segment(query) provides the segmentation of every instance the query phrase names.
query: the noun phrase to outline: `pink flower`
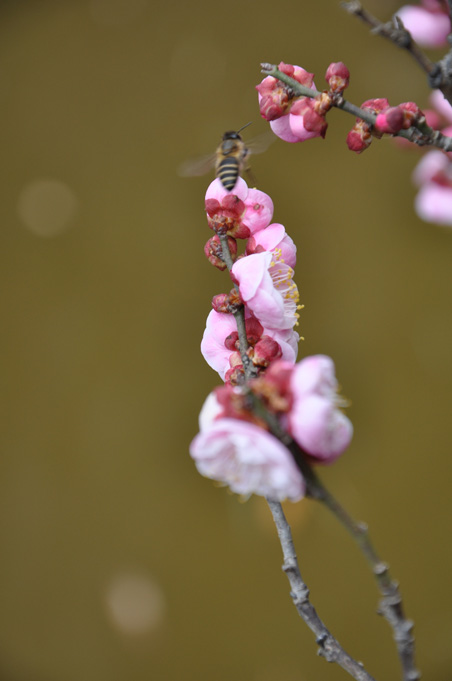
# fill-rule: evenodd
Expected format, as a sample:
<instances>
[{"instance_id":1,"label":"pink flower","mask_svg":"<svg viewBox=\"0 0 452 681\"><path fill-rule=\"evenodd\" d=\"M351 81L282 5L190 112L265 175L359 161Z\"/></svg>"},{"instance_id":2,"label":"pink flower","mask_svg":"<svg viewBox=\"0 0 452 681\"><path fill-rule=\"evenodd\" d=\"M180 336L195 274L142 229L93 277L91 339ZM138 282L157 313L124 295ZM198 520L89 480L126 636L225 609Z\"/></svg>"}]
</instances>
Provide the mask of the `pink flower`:
<instances>
[{"instance_id":1,"label":"pink flower","mask_svg":"<svg viewBox=\"0 0 452 681\"><path fill-rule=\"evenodd\" d=\"M434 183L428 183L420 189L415 200L415 209L418 215L422 220L445 226L452 227L452 186L445 186Z\"/></svg>"},{"instance_id":2,"label":"pink flower","mask_svg":"<svg viewBox=\"0 0 452 681\"><path fill-rule=\"evenodd\" d=\"M208 316L206 326L201 344L201 351L206 361L220 376L224 382L228 372L237 360L241 363L238 347L238 338L236 322L232 314L219 313L212 309ZM281 330L266 329L246 310L246 329L250 348L251 358L254 362L253 349L257 347L256 365L262 366L263 352L269 352L268 346L258 345L262 340L268 337L276 341L280 349L282 359L294 364L297 356L299 336L293 329Z\"/></svg>"},{"instance_id":3,"label":"pink flower","mask_svg":"<svg viewBox=\"0 0 452 681\"><path fill-rule=\"evenodd\" d=\"M248 255L265 251L269 251L279 256L282 261L294 269L296 262L296 253L297 249L292 239L286 233L284 226L278 223L273 223L265 229L260 231L248 240L246 248L246 254Z\"/></svg>"},{"instance_id":4,"label":"pink flower","mask_svg":"<svg viewBox=\"0 0 452 681\"><path fill-rule=\"evenodd\" d=\"M217 178L211 182L206 192L205 199L207 201L213 199L217 201L221 204L225 198L231 196L232 193L244 202L248 194L248 188L247 184L243 178L239 177L234 187L233 192L226 190L221 181Z\"/></svg>"},{"instance_id":5,"label":"pink flower","mask_svg":"<svg viewBox=\"0 0 452 681\"><path fill-rule=\"evenodd\" d=\"M268 370L257 378L249 381L246 389L225 385L216 389L207 399L200 413L200 432L193 441L189 450L201 474L229 485L234 492L247 495L255 493L279 500L287 499L296 500L304 496L305 484L291 453L267 429L261 413L254 413L248 391L252 392L303 450L300 454L313 462L328 464L335 460L349 445L353 431L351 423L339 408L343 402L338 396L333 361L328 357L319 355L306 358L295 367L291 363L281 360L272 363Z\"/></svg>"},{"instance_id":6,"label":"pink flower","mask_svg":"<svg viewBox=\"0 0 452 681\"><path fill-rule=\"evenodd\" d=\"M413 180L420 188L415 200L415 209L420 218L426 221L446 226L452 226L452 165L447 155L438 150L433 150L424 155L413 173Z\"/></svg>"},{"instance_id":7,"label":"pink flower","mask_svg":"<svg viewBox=\"0 0 452 681\"><path fill-rule=\"evenodd\" d=\"M311 456L323 463L330 463L340 456L349 445L353 434L353 426L347 417L340 411L339 407L344 405L344 401L337 394L337 383L333 361L329 357L321 355L304 358L293 370L290 385L293 400L291 409L288 415L289 431L300 446Z\"/></svg>"},{"instance_id":8,"label":"pink flower","mask_svg":"<svg viewBox=\"0 0 452 681\"><path fill-rule=\"evenodd\" d=\"M294 270L267 251L247 256L237 261L232 268L232 274L239 287L241 297L255 317L268 329L291 329L297 324L299 315L298 310L299 297L298 290L293 280Z\"/></svg>"},{"instance_id":9,"label":"pink flower","mask_svg":"<svg viewBox=\"0 0 452 681\"><path fill-rule=\"evenodd\" d=\"M219 179L214 180L208 187L205 197L205 204L209 225L212 229L226 233L235 238L246 238L258 231L267 227L272 218L274 206L270 197L262 191L255 189L249 189L244 179L239 177L232 193L227 191Z\"/></svg>"},{"instance_id":10,"label":"pink flower","mask_svg":"<svg viewBox=\"0 0 452 681\"><path fill-rule=\"evenodd\" d=\"M254 493L278 501L288 500L297 501L303 497L305 492L305 483L289 451L272 435L252 423L230 418L221 418L208 425L208 419L202 418L203 430L195 437L190 446L190 453L200 473L204 476L228 485L233 492L247 496Z\"/></svg>"},{"instance_id":11,"label":"pink flower","mask_svg":"<svg viewBox=\"0 0 452 681\"><path fill-rule=\"evenodd\" d=\"M431 94L429 98L430 103L443 118L450 124L452 124L452 107L451 105L440 90L434 90Z\"/></svg>"},{"instance_id":12,"label":"pink flower","mask_svg":"<svg viewBox=\"0 0 452 681\"><path fill-rule=\"evenodd\" d=\"M423 7L407 5L403 7L395 13L402 21L405 27L411 34L414 40L421 46L429 48L441 47L447 45L447 37L451 29L450 20L448 16L445 12L441 3L434 0L431 0L422 2Z\"/></svg>"},{"instance_id":13,"label":"pink flower","mask_svg":"<svg viewBox=\"0 0 452 681\"><path fill-rule=\"evenodd\" d=\"M329 399L313 394L303 399L295 402L289 416L290 428L291 433L299 445L311 456L325 464L331 463L342 454L349 445L353 434L353 426L347 417L335 407L334 402Z\"/></svg>"}]
</instances>

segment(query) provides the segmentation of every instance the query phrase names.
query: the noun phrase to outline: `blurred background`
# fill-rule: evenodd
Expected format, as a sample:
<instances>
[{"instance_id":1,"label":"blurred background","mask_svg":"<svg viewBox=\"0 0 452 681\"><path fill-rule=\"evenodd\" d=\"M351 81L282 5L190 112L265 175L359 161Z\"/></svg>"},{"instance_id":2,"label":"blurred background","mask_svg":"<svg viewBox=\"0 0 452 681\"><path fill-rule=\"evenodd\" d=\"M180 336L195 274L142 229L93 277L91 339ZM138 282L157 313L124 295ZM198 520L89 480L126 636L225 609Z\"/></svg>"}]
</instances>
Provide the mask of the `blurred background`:
<instances>
[{"instance_id":1,"label":"blurred background","mask_svg":"<svg viewBox=\"0 0 452 681\"><path fill-rule=\"evenodd\" d=\"M258 112L256 91L262 61L296 63L315 73L317 87L324 88L323 75L330 61L344 61L352 71L348 98L357 104L370 97L387 96L392 103L414 99L423 108L429 96L425 78L408 55L372 35L333 0L316 3L230 1L185 3L172 0L2 0L0 7L1 288L0 611L0 681L230 681L305 681L346 679L345 673L316 656L315 640L295 612L281 568L281 551L265 500L254 498L245 503L198 475L187 451L203 400L219 380L200 355L199 346L212 295L228 289L227 277L208 265L201 249L210 235L204 213L204 192L211 177L181 179L176 167L188 158L213 151L223 132L253 121L248 138L268 129ZM300 356L322 352L333 356L355 430L353 446L334 467L319 471L330 488L356 518L368 521L374 543L401 583L407 614L415 620L419 665L428 681L447 681L452 671L451 425L452 353L452 231L419 221L414 212L410 175L421 154L415 150L401 151L387 138L358 157L347 150L344 139L354 120L333 110L326 139L292 146L279 141L252 162L259 188L273 196L276 221L283 223L299 247L297 280L303 303ZM401 678L388 625L375 614L378 596L366 563L343 529L314 501L286 505L304 577L318 612L346 649L378 679ZM393 1L371 0L365 5L386 21L399 6Z\"/></svg>"}]
</instances>

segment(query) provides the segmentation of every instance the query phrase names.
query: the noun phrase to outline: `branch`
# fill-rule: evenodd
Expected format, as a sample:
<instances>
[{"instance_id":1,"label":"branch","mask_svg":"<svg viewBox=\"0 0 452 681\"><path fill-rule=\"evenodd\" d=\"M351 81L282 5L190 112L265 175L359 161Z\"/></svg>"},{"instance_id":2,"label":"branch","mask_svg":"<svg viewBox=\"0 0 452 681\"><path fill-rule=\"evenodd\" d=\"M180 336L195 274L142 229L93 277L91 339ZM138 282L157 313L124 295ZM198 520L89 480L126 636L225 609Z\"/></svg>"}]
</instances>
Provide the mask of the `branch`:
<instances>
[{"instance_id":1,"label":"branch","mask_svg":"<svg viewBox=\"0 0 452 681\"><path fill-rule=\"evenodd\" d=\"M405 618L398 583L391 578L388 565L381 560L373 547L368 534L368 529L365 524L354 521L323 484L308 461L309 457L280 425L276 418L270 413L265 414L265 408L254 396L253 407L255 412L261 417L265 419L271 431L290 451L306 482L306 495L323 503L336 517L352 536L371 568L377 583L378 588L382 597L379 604L378 613L384 617L392 629L393 635L403 672L403 681L417 681L420 677L420 673L416 667L414 659L415 643L412 633L413 629L413 622Z\"/></svg>"},{"instance_id":2,"label":"branch","mask_svg":"<svg viewBox=\"0 0 452 681\"><path fill-rule=\"evenodd\" d=\"M434 146L445 151L452 151L452 137L447 137L440 132L431 128L424 122L405 130L401 130L393 135L402 137L419 146ZM321 92L307 87L283 73L275 65L267 63L261 63L261 72L267 76L272 76L287 85L291 92L296 95L314 98L322 96ZM370 111L356 106L341 97L332 101L332 106L342 110L365 121L369 126L373 126L376 119L376 115Z\"/></svg>"},{"instance_id":3,"label":"branch","mask_svg":"<svg viewBox=\"0 0 452 681\"><path fill-rule=\"evenodd\" d=\"M349 2L342 2L341 5L347 12L358 17L365 23L371 27L371 32L387 39L397 46L408 51L428 77L434 69L435 65L422 51L412 37L410 33L404 26L400 18L395 15L391 21L385 24L379 20L362 7L361 3L356 0Z\"/></svg>"},{"instance_id":4,"label":"branch","mask_svg":"<svg viewBox=\"0 0 452 681\"><path fill-rule=\"evenodd\" d=\"M445 98L452 104L452 53L448 52L441 61L434 63L424 53L413 39L409 31L405 28L401 19L396 14L391 22L383 23L363 8L359 0L352 0L348 2L341 2L342 6L347 12L356 16L371 27L371 32L386 38L399 47L408 51L427 76L429 87L441 90ZM452 3L448 0L449 13L452 13Z\"/></svg>"},{"instance_id":5,"label":"branch","mask_svg":"<svg viewBox=\"0 0 452 681\"><path fill-rule=\"evenodd\" d=\"M379 604L378 613L385 618L393 630L393 634L402 668L404 681L417 681L420 677L420 672L416 667L414 659L415 643L412 633L414 625L412 621L405 618L400 591L398 583L391 578L388 565L379 558L370 540L367 525L354 521L323 484L310 467L308 463L304 465L304 474L307 480L309 496L322 502L331 511L352 536L369 564L375 577L382 598Z\"/></svg>"},{"instance_id":6,"label":"branch","mask_svg":"<svg viewBox=\"0 0 452 681\"><path fill-rule=\"evenodd\" d=\"M246 380L256 377L257 373L255 368L247 353L249 346L246 330L244 310L244 306L242 305L232 311L234 317L236 322L239 341L239 349ZM229 272L232 270L233 262L229 248L227 237L228 236L218 233L220 239L222 250L222 258L226 265ZM235 290L239 293L238 285L234 284Z\"/></svg>"},{"instance_id":7,"label":"branch","mask_svg":"<svg viewBox=\"0 0 452 681\"><path fill-rule=\"evenodd\" d=\"M267 499L276 526L284 557L283 570L286 574L290 583L292 600L299 614L316 636L316 642L319 647L317 653L329 662L335 662L351 675L357 681L374 681L373 677L364 669L363 665L352 658L340 645L323 623L309 599L309 589L302 579L294 547L291 531L280 503Z\"/></svg>"}]
</instances>

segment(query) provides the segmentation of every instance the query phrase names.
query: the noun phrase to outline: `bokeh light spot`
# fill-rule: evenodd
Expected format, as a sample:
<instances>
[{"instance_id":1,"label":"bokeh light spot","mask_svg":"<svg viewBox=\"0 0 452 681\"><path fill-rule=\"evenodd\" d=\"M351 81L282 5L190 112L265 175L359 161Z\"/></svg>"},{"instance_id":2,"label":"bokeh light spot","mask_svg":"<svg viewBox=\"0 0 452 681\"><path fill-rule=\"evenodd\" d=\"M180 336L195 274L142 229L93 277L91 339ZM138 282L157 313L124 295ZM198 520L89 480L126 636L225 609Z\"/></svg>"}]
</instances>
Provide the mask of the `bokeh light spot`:
<instances>
[{"instance_id":1,"label":"bokeh light spot","mask_svg":"<svg viewBox=\"0 0 452 681\"><path fill-rule=\"evenodd\" d=\"M25 186L19 196L17 207L18 214L22 221L29 230L40 237L52 237L58 235L69 227L75 216L78 206L78 201L72 189L66 184L58 180L50 179L39 179L31 182Z\"/></svg>"},{"instance_id":2,"label":"bokeh light spot","mask_svg":"<svg viewBox=\"0 0 452 681\"><path fill-rule=\"evenodd\" d=\"M164 595L161 587L148 577L133 573L123 573L115 577L107 587L106 596L106 602L109 618L114 627L122 633L129 635L140 635L157 629L162 622L166 608Z\"/></svg>"}]
</instances>

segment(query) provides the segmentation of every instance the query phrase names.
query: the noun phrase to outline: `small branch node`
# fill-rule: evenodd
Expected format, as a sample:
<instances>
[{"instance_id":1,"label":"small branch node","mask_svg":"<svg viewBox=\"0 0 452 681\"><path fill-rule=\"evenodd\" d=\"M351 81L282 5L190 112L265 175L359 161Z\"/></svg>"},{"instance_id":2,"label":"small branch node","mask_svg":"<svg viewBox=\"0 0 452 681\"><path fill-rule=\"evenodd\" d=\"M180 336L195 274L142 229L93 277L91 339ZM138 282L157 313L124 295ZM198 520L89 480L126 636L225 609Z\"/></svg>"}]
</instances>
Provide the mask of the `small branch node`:
<instances>
[{"instance_id":1,"label":"small branch node","mask_svg":"<svg viewBox=\"0 0 452 681\"><path fill-rule=\"evenodd\" d=\"M377 577L379 577L383 575L389 571L389 567L388 563L381 561L377 563L376 563L373 569L374 573Z\"/></svg>"}]
</instances>

